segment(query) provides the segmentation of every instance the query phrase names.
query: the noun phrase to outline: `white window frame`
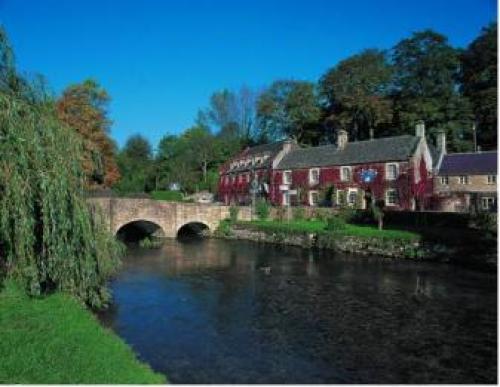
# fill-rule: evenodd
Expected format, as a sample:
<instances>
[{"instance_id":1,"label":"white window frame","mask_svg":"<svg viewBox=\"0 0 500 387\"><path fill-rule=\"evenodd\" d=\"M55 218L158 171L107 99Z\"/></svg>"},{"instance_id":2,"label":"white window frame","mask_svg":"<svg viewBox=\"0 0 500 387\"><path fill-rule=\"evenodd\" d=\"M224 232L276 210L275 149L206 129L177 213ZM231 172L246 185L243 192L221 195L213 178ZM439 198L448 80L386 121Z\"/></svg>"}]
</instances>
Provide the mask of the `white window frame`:
<instances>
[{"instance_id":1,"label":"white window frame","mask_svg":"<svg viewBox=\"0 0 500 387\"><path fill-rule=\"evenodd\" d=\"M496 184L497 180L497 176L495 175L488 175L487 178L487 184L492 185Z\"/></svg>"},{"instance_id":2,"label":"white window frame","mask_svg":"<svg viewBox=\"0 0 500 387\"><path fill-rule=\"evenodd\" d=\"M282 180L283 184L292 184L293 177L292 175L292 171L290 170L285 170L283 173L283 175ZM290 178L288 180L287 176L288 174Z\"/></svg>"},{"instance_id":3,"label":"white window frame","mask_svg":"<svg viewBox=\"0 0 500 387\"><path fill-rule=\"evenodd\" d=\"M387 163L386 166L385 170L386 174L386 180L392 181L397 179L399 175L399 164L397 163L391 162L393 163ZM390 176L390 172L389 174L390 169L393 165L395 168L395 174L394 176Z\"/></svg>"},{"instance_id":4,"label":"white window frame","mask_svg":"<svg viewBox=\"0 0 500 387\"><path fill-rule=\"evenodd\" d=\"M319 192L314 190L315 191L309 191L308 195L309 203L310 206L318 206L319 204ZM313 195L317 195L317 202L315 203L313 203Z\"/></svg>"},{"instance_id":5,"label":"white window frame","mask_svg":"<svg viewBox=\"0 0 500 387\"><path fill-rule=\"evenodd\" d=\"M336 201L335 203L337 206L340 205L340 196L341 192L345 192L347 190L342 189L338 189L336 192L336 196L335 201ZM347 202L347 198L346 196L346 200Z\"/></svg>"},{"instance_id":6,"label":"white window frame","mask_svg":"<svg viewBox=\"0 0 500 387\"><path fill-rule=\"evenodd\" d=\"M441 185L449 185L449 177L447 176L442 176L441 175L440 180Z\"/></svg>"},{"instance_id":7,"label":"white window frame","mask_svg":"<svg viewBox=\"0 0 500 387\"><path fill-rule=\"evenodd\" d=\"M397 190L395 189L387 189L385 193L385 205L388 206L397 206L398 204L398 197ZM395 194L395 202L393 203L389 202L389 196L390 192L394 192Z\"/></svg>"},{"instance_id":8,"label":"white window frame","mask_svg":"<svg viewBox=\"0 0 500 387\"><path fill-rule=\"evenodd\" d=\"M346 201L348 206L355 206L356 204L358 192L359 191L355 188L349 188L347 191ZM353 202L351 203L350 201L351 193L353 193L356 195Z\"/></svg>"},{"instance_id":9,"label":"white window frame","mask_svg":"<svg viewBox=\"0 0 500 387\"><path fill-rule=\"evenodd\" d=\"M461 185L465 185L469 184L469 176L467 175L462 175L458 177L458 183Z\"/></svg>"},{"instance_id":10,"label":"white window frame","mask_svg":"<svg viewBox=\"0 0 500 387\"><path fill-rule=\"evenodd\" d=\"M342 182L348 182L352 180L352 167L350 166L341 166L340 171L340 178ZM344 170L348 170L349 176L347 177L345 176L344 171Z\"/></svg>"},{"instance_id":11,"label":"white window frame","mask_svg":"<svg viewBox=\"0 0 500 387\"><path fill-rule=\"evenodd\" d=\"M320 180L320 168L313 168L309 169L309 181L310 185L312 185L319 184ZM313 180L312 175L313 177L313 172L316 172L317 170L317 176L318 176L317 180Z\"/></svg>"},{"instance_id":12,"label":"white window frame","mask_svg":"<svg viewBox=\"0 0 500 387\"><path fill-rule=\"evenodd\" d=\"M495 203L495 197L486 196L481 198L481 208L484 210L490 210L491 206L493 206Z\"/></svg>"}]
</instances>

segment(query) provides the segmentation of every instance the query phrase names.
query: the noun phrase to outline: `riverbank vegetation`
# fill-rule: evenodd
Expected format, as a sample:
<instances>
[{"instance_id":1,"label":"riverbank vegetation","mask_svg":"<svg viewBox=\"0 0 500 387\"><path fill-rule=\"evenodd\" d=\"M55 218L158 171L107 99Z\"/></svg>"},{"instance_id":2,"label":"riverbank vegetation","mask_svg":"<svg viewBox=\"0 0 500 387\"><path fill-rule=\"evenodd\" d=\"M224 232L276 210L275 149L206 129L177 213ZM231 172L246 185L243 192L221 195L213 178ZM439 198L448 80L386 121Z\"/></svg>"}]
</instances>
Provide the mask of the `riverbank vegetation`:
<instances>
[{"instance_id":1,"label":"riverbank vegetation","mask_svg":"<svg viewBox=\"0 0 500 387\"><path fill-rule=\"evenodd\" d=\"M116 336L102 328L85 306L96 308L104 307L111 299L105 283L119 265L121 246L106 228L98 212L86 203L85 191L100 181L109 181L116 178L116 169L94 169L103 160L99 155L99 149L93 141L104 136L88 137L89 133L104 130L92 124L83 128L89 132L82 133L73 117L61 117L55 99L45 90L44 85L20 76L14 65L13 54L4 31L0 28L0 287L0 382L7 383L160 383L166 381L136 360L130 348ZM72 89L71 98L96 91L94 83L84 90ZM97 121L100 113L89 105L81 106L75 103ZM66 101L64 111L74 113L71 101ZM95 151L97 157L89 157L89 150Z\"/></svg>"},{"instance_id":2,"label":"riverbank vegetation","mask_svg":"<svg viewBox=\"0 0 500 387\"><path fill-rule=\"evenodd\" d=\"M147 366L138 361L131 349L119 338L110 331L100 326L99 322L80 304L68 295L60 293L41 298L29 298L23 290L9 280L0 294L0 381L9 384L130 384L165 383L165 376L155 373Z\"/></svg>"},{"instance_id":3,"label":"riverbank vegetation","mask_svg":"<svg viewBox=\"0 0 500 387\"><path fill-rule=\"evenodd\" d=\"M28 294L35 296L59 290L71 294L92 307L100 307L110 299L105 283L119 263L120 248L101 222L98 214L93 215L85 200L84 194L87 178L84 167L84 142L74 129L67 126L58 119L54 101L40 89L19 76L15 69L10 48L4 34L0 34L3 39L0 43L1 62L0 85L0 187L0 268L5 276L14 278L21 283Z\"/></svg>"},{"instance_id":4,"label":"riverbank vegetation","mask_svg":"<svg viewBox=\"0 0 500 387\"><path fill-rule=\"evenodd\" d=\"M351 236L371 238L390 239L394 239L412 241L419 241L420 235L415 232L393 229L379 229L375 226L366 226L349 224L345 224L342 228L332 229L328 227L329 222L322 220L297 220L285 221L263 220L257 220L253 221L245 222L240 221L235 224L241 225L258 230L262 230L274 232L296 232L319 233L329 233L341 236Z\"/></svg>"}]
</instances>

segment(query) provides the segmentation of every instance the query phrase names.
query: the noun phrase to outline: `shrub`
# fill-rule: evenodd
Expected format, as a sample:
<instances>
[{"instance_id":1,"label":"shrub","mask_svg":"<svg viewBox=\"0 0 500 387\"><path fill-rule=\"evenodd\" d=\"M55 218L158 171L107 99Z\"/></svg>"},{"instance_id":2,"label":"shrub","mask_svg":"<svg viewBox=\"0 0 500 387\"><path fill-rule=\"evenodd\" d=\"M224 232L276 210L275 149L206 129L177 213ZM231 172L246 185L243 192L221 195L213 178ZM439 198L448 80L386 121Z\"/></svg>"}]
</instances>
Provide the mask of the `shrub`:
<instances>
[{"instance_id":1,"label":"shrub","mask_svg":"<svg viewBox=\"0 0 500 387\"><path fill-rule=\"evenodd\" d=\"M152 191L151 193L151 197L156 200L175 201L179 202L182 201L183 197L182 193L179 191L171 191L165 190L167 191Z\"/></svg>"},{"instance_id":2,"label":"shrub","mask_svg":"<svg viewBox=\"0 0 500 387\"><path fill-rule=\"evenodd\" d=\"M230 221L234 223L237 222L238 218L239 211L239 207L235 206L231 206L229 209L230 219Z\"/></svg>"},{"instance_id":3,"label":"shrub","mask_svg":"<svg viewBox=\"0 0 500 387\"><path fill-rule=\"evenodd\" d=\"M256 204L256 208L255 208L257 216L260 220L264 220L268 219L270 211L270 207L266 200L264 199L260 199Z\"/></svg>"},{"instance_id":4,"label":"shrub","mask_svg":"<svg viewBox=\"0 0 500 387\"><path fill-rule=\"evenodd\" d=\"M342 217L338 216L333 216L327 219L327 221L326 230L331 231L335 231L344 230L346 227L346 223Z\"/></svg>"},{"instance_id":5,"label":"shrub","mask_svg":"<svg viewBox=\"0 0 500 387\"><path fill-rule=\"evenodd\" d=\"M341 208L338 214L339 217L346 223L354 223L356 218L356 211L354 208L345 206L347 207L345 207Z\"/></svg>"}]
</instances>

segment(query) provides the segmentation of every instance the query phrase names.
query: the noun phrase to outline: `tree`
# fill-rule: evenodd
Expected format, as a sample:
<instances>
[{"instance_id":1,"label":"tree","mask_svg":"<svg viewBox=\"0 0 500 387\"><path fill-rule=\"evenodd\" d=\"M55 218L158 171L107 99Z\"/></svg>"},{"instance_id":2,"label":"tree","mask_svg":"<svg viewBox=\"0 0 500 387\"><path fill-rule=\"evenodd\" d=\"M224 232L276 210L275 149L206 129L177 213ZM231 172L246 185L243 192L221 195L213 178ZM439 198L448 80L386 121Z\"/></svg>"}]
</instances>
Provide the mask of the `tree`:
<instances>
[{"instance_id":1,"label":"tree","mask_svg":"<svg viewBox=\"0 0 500 387\"><path fill-rule=\"evenodd\" d=\"M115 160L116 146L108 135L111 122L107 116L107 108L110 98L106 91L96 82L92 80L87 80L82 83L73 85L66 88L61 97L57 102L57 113L60 120L73 129L82 137L84 148L83 167L86 172L88 187L93 188L101 186L111 187L120 177L117 165Z\"/></svg>"},{"instance_id":2,"label":"tree","mask_svg":"<svg viewBox=\"0 0 500 387\"><path fill-rule=\"evenodd\" d=\"M220 137L235 138L239 138L246 142L250 141L253 135L255 116L256 94L248 86L243 86L236 92L225 89L216 92L211 95L209 107L206 111L199 111L196 123L197 125L206 126L210 123L214 125L217 130Z\"/></svg>"},{"instance_id":3,"label":"tree","mask_svg":"<svg viewBox=\"0 0 500 387\"><path fill-rule=\"evenodd\" d=\"M261 141L280 139L284 137L295 137L299 142L312 144L318 141L321 134L319 130L320 127L319 122L321 115L321 111L317 95L313 83L302 81L285 80L275 82L259 96L257 103L257 117L261 133L259 135Z\"/></svg>"},{"instance_id":4,"label":"tree","mask_svg":"<svg viewBox=\"0 0 500 387\"><path fill-rule=\"evenodd\" d=\"M338 125L348 130L353 138L362 139L369 137L369 129L374 129L380 124L390 122L392 117L392 104L388 94L392 78L392 69L388 63L384 52L374 49L369 49L342 61L336 66L326 72L319 81L321 95L328 114L328 119L333 121Z\"/></svg>"},{"instance_id":5,"label":"tree","mask_svg":"<svg viewBox=\"0 0 500 387\"><path fill-rule=\"evenodd\" d=\"M459 51L449 45L446 37L431 30L426 30L421 32L416 32L409 38L401 40L394 48L392 58L395 72L394 83L395 114L394 121L401 132L412 132L415 124L418 120L424 120L430 129L430 134L445 128L450 140L451 150L458 150L455 146L465 147L468 142L468 135L460 137L460 133L464 131L464 125L470 127L471 119L471 113L469 101L458 93L458 84L460 64L459 59Z\"/></svg>"},{"instance_id":6,"label":"tree","mask_svg":"<svg viewBox=\"0 0 500 387\"><path fill-rule=\"evenodd\" d=\"M478 125L478 142L486 148L496 149L497 139L497 24L493 23L482 30L481 34L473 41L461 55L462 65L461 77L463 94L470 99L474 113L475 119Z\"/></svg>"},{"instance_id":7,"label":"tree","mask_svg":"<svg viewBox=\"0 0 500 387\"><path fill-rule=\"evenodd\" d=\"M40 95L41 90L30 90L30 84L17 74L14 67L7 70L13 78L19 79L25 89L20 94L5 81L5 67L1 69L2 85L0 91L0 263L1 278L5 275L15 279L31 295L41 295L57 290L70 294L93 307L100 307L110 299L105 282L119 263L119 246L82 195L85 181L81 163L82 153L82 140L75 131L62 124L57 117L55 105L49 96ZM0 47L5 47L6 38L3 32L0 36Z\"/></svg>"},{"instance_id":8,"label":"tree","mask_svg":"<svg viewBox=\"0 0 500 387\"><path fill-rule=\"evenodd\" d=\"M122 193L133 193L148 192L154 189L155 183L152 156L152 149L150 143L141 135L137 134L129 137L125 145L118 156L118 164L122 179L115 185L115 189Z\"/></svg>"}]
</instances>

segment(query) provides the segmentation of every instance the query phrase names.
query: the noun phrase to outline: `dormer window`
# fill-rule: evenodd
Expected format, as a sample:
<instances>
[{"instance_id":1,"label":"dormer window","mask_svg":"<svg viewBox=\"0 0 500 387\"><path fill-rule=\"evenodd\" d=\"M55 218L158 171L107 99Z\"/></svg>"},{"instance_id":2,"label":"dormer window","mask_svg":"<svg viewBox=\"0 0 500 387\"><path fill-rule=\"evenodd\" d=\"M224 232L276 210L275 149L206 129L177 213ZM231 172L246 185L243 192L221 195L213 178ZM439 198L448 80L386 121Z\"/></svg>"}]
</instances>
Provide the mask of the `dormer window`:
<instances>
[{"instance_id":1,"label":"dormer window","mask_svg":"<svg viewBox=\"0 0 500 387\"><path fill-rule=\"evenodd\" d=\"M386 165L386 180L396 180L398 176L398 164L396 163L389 163L387 164Z\"/></svg>"},{"instance_id":2,"label":"dormer window","mask_svg":"<svg viewBox=\"0 0 500 387\"><path fill-rule=\"evenodd\" d=\"M317 184L319 183L320 169L318 168L314 168L309 170L309 183L312 185Z\"/></svg>"},{"instance_id":3,"label":"dormer window","mask_svg":"<svg viewBox=\"0 0 500 387\"><path fill-rule=\"evenodd\" d=\"M341 181L342 181L346 182L351 181L351 167L347 166L343 166L345 167L341 167Z\"/></svg>"}]
</instances>

